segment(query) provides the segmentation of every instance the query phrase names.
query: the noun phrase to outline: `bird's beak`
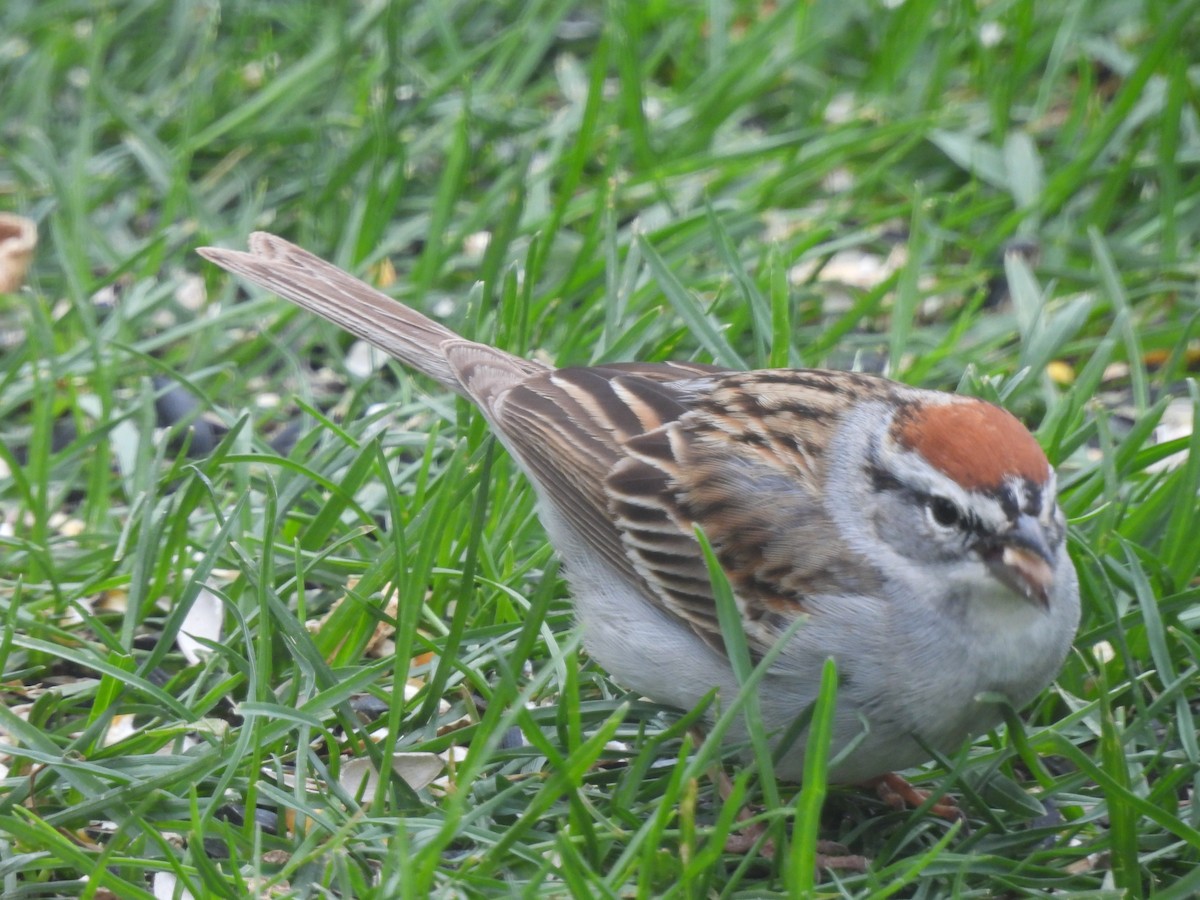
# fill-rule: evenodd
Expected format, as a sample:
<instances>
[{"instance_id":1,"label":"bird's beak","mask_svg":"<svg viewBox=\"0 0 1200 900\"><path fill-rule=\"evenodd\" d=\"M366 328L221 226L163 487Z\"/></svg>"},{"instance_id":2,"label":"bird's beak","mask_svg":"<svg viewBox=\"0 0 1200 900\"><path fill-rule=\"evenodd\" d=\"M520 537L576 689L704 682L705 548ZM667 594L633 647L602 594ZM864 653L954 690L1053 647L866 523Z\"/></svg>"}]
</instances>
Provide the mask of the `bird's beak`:
<instances>
[{"instance_id":1,"label":"bird's beak","mask_svg":"<svg viewBox=\"0 0 1200 900\"><path fill-rule=\"evenodd\" d=\"M1054 578L1055 553L1046 543L1044 527L1033 516L1021 515L1011 530L1001 536L984 552L984 558L993 574L997 579L1027 600L1044 609L1049 606L1049 594Z\"/></svg>"}]
</instances>

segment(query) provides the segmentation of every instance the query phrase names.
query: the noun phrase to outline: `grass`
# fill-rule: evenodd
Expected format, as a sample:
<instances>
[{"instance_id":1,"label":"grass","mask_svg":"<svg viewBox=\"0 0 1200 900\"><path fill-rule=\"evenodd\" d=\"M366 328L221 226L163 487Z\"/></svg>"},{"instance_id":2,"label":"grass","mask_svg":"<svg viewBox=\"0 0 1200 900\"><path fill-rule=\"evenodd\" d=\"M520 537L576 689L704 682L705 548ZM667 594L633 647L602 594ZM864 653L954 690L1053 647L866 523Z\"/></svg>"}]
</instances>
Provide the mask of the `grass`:
<instances>
[{"instance_id":1,"label":"grass","mask_svg":"<svg viewBox=\"0 0 1200 900\"><path fill-rule=\"evenodd\" d=\"M0 878L4 897L149 897L174 885L196 896L984 896L1191 897L1200 890L1199 634L1196 395L1200 210L1200 4L1194 0L772 3L548 0L409 4L14 0L0 8L0 207L37 219L42 243L25 291L0 298L0 763ZM1059 472L1085 607L1076 647L1056 684L1008 725L915 776L963 797L970 832L846 788L796 790L760 764L733 770L733 796L754 804L780 850L772 860L723 853L736 805L719 803L703 772L722 757L714 741L695 746L685 714L628 695L585 658L527 486L469 409L391 365L348 370L346 336L268 296L246 293L192 253L197 244L241 245L253 228L272 229L367 276L468 335L566 364L629 358L862 368L1001 401L1033 425ZM365 759L384 771L394 750L443 756L449 780L413 789L414 769L362 789L353 776ZM806 872L818 835L874 860L866 874ZM199 629L210 637L193 663L176 638Z\"/></svg>"}]
</instances>

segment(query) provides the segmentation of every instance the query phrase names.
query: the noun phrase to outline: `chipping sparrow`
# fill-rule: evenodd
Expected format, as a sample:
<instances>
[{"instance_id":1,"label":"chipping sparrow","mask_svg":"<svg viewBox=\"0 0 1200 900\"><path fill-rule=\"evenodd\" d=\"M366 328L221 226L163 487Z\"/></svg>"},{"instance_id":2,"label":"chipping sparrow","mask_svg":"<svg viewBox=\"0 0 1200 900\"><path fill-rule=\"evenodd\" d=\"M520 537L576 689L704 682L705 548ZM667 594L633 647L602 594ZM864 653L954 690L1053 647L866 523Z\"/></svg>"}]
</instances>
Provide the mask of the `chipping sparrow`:
<instances>
[{"instance_id":1,"label":"chipping sparrow","mask_svg":"<svg viewBox=\"0 0 1200 900\"><path fill-rule=\"evenodd\" d=\"M257 232L247 253L204 247L202 256L325 317L474 402L537 490L542 522L563 561L587 651L624 686L665 704L690 709L714 688L731 697L738 688L717 621L713 591L692 523L706 532L735 593L750 652L761 658L798 617L805 617L759 685L762 721L778 737L814 700L824 659L835 657L840 675L833 752L855 745L828 774L833 782L861 782L927 760L925 745L948 752L1000 721L999 708L978 695L993 692L1021 707L1058 673L1080 618L1077 576L1065 548L1065 522L1056 500L1056 475L1032 435L1011 414L977 399L909 387L879 377L826 370L733 371L696 363L622 363L555 369L463 338L281 238ZM805 744L802 738L783 751L777 775L800 778Z\"/></svg>"}]
</instances>

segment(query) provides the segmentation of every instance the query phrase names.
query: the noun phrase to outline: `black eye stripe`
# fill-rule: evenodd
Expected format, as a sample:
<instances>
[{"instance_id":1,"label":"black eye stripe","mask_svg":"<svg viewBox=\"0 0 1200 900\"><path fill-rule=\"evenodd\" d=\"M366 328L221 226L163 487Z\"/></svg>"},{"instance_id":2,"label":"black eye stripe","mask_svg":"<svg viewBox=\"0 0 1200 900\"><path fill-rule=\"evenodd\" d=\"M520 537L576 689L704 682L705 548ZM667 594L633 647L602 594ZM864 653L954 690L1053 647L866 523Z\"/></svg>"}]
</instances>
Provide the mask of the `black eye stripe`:
<instances>
[{"instance_id":1,"label":"black eye stripe","mask_svg":"<svg viewBox=\"0 0 1200 900\"><path fill-rule=\"evenodd\" d=\"M866 468L866 472L876 493L882 493L886 491L903 491L908 492L908 488L899 481L895 476L876 465L871 465Z\"/></svg>"}]
</instances>

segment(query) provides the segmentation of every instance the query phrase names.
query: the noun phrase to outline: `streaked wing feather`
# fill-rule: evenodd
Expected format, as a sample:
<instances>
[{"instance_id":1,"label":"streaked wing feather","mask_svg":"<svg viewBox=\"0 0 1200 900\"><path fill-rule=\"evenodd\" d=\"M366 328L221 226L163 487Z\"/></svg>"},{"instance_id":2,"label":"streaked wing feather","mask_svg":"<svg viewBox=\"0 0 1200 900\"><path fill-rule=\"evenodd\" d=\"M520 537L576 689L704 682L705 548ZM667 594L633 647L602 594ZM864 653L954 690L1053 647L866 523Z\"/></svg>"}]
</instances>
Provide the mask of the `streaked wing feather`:
<instances>
[{"instance_id":1,"label":"streaked wing feather","mask_svg":"<svg viewBox=\"0 0 1200 900\"><path fill-rule=\"evenodd\" d=\"M841 543L820 501L828 420L843 405L838 382L819 373L768 372L732 373L714 367L673 364L624 364L556 371L528 379L496 399L492 414L510 447L536 479L547 500L603 559L630 578L719 652L723 646L709 574L693 532L693 522L707 533L739 602L749 644L756 657L765 652L794 619L811 593L870 588L874 571ZM876 381L863 377L869 390Z\"/></svg>"},{"instance_id":2,"label":"streaked wing feather","mask_svg":"<svg viewBox=\"0 0 1200 900\"><path fill-rule=\"evenodd\" d=\"M719 367L686 363L616 364L586 368L567 368L531 377L494 398L486 408L511 452L526 466L549 502L603 559L635 583L642 581L611 516L605 481L613 467L624 457L623 443L649 425L658 427L664 419L684 414L687 408L673 400L662 384L723 372Z\"/></svg>"},{"instance_id":3,"label":"streaked wing feather","mask_svg":"<svg viewBox=\"0 0 1200 900\"><path fill-rule=\"evenodd\" d=\"M656 589L661 601L716 650L723 646L707 569L690 529L698 523L710 540L736 595L751 652L760 657L805 607L806 598L816 594L877 589L874 568L843 544L821 502L828 417L837 414L839 385L823 373L761 372L723 376L715 384L681 385L676 395L693 408L675 420L624 443L628 457L615 465L606 483L614 516L629 555L645 581ZM884 390L880 382L863 376L867 390Z\"/></svg>"}]
</instances>

